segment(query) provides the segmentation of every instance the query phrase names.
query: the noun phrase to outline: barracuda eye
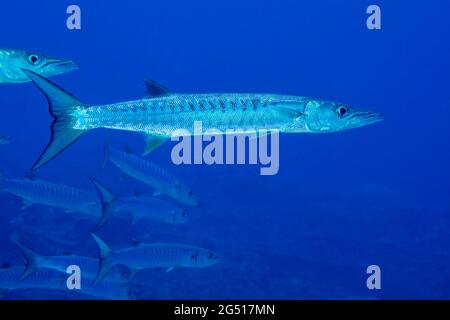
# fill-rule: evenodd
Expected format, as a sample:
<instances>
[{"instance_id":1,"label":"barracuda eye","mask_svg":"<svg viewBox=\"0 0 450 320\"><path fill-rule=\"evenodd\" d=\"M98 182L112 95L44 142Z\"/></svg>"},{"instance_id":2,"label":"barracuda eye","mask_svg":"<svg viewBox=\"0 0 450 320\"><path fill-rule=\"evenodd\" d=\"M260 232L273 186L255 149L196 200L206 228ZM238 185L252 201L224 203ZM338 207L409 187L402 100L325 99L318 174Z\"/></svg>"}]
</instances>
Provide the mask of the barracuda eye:
<instances>
[{"instance_id":1,"label":"barracuda eye","mask_svg":"<svg viewBox=\"0 0 450 320\"><path fill-rule=\"evenodd\" d=\"M39 63L40 62L40 58L39 56L35 54L32 54L28 56L28 60L30 64L35 65Z\"/></svg>"},{"instance_id":2,"label":"barracuda eye","mask_svg":"<svg viewBox=\"0 0 450 320\"><path fill-rule=\"evenodd\" d=\"M337 107L336 111L340 117L343 117L349 112L349 108L345 106L342 105Z\"/></svg>"}]
</instances>

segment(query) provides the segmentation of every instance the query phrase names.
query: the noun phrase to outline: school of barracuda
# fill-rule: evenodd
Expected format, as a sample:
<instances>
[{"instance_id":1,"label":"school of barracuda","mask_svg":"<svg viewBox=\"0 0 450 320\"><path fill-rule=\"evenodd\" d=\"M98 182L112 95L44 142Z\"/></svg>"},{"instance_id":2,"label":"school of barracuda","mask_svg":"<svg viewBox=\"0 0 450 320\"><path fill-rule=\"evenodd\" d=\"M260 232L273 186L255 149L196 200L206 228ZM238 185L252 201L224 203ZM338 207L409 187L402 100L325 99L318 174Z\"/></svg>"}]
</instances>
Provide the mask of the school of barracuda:
<instances>
[{"instance_id":1,"label":"school of barracuda","mask_svg":"<svg viewBox=\"0 0 450 320\"><path fill-rule=\"evenodd\" d=\"M94 177L90 177L93 190L85 190L36 178L33 173L22 179L7 177L0 173L0 192L14 195L22 199L22 211L33 205L42 205L59 209L64 214L77 214L93 221L92 240L98 247L98 258L70 254L51 256L33 250L30 244L12 240L23 255L25 265L3 265L0 269L0 291L2 295L11 291L27 289L42 289L66 292L67 267L73 265L79 266L83 276L82 295L97 299L134 299L133 276L142 269L159 268L168 272L178 268L204 268L220 263L224 258L214 251L191 244L171 243L136 243L128 248L116 249L111 247L95 233L112 219L125 218L119 214L125 212L133 224L145 219L173 225L187 223L189 219L189 207L198 205L198 199L186 184L163 168L132 152L113 149L105 147L105 157L125 175L154 188L153 195L136 194L132 196L114 194L108 187ZM69 72L78 68L72 60L57 58L30 51L5 49L0 51L0 84L33 82L48 100L50 113L53 118L50 142L32 167L32 172L55 158L85 133L90 130L102 128L142 133L146 140L145 155L164 144L175 130L182 129L191 130L195 121L201 121L206 129L254 129L259 130L276 129L283 133L323 133L340 131L364 126L383 120L381 115L351 107L344 104L300 97L269 94L176 94L154 81L146 79L147 95L142 99L103 105L88 105L46 79L52 76ZM7 145L14 140L0 133L0 145Z\"/></svg>"}]
</instances>

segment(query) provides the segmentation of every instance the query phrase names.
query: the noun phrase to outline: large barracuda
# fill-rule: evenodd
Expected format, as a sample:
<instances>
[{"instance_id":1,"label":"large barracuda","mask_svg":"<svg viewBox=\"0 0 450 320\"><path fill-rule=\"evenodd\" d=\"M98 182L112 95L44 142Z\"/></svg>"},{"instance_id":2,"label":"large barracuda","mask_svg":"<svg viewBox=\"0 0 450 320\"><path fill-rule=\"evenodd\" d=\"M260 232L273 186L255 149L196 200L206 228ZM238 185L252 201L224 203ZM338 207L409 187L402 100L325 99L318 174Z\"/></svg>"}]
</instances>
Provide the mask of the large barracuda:
<instances>
[{"instance_id":1,"label":"large barracuda","mask_svg":"<svg viewBox=\"0 0 450 320\"><path fill-rule=\"evenodd\" d=\"M65 292L76 295L81 294L98 299L120 299L122 300L135 299L134 294L129 285L124 283L120 284L103 281L97 284L93 284L93 280L83 276L81 278L81 290L69 290L67 286L67 281L69 274L51 269L41 269L31 275L22 281L18 281L26 268L22 266L11 266L13 267L0 268L0 292L3 296L11 291L18 290L36 289L53 290L61 292Z\"/></svg>"},{"instance_id":2,"label":"large barracuda","mask_svg":"<svg viewBox=\"0 0 450 320\"><path fill-rule=\"evenodd\" d=\"M16 241L15 243L21 251L25 260L26 266L22 274L18 279L18 281L23 281L35 273L42 269L51 269L62 272L66 272L67 268L72 265L76 265L79 266L83 277L93 280L99 272L99 263L97 258L94 258L70 254L54 256L43 256L38 254L29 248ZM105 281L113 283L128 283L130 280L131 273L129 269L123 266L116 266L108 275L104 280Z\"/></svg>"},{"instance_id":3,"label":"large barracuda","mask_svg":"<svg viewBox=\"0 0 450 320\"><path fill-rule=\"evenodd\" d=\"M100 270L94 282L100 282L110 271L113 266L118 265L126 265L136 271L149 268L167 268L167 271L171 271L173 268L180 267L200 268L210 266L221 262L224 259L210 250L192 246L180 244L163 243L147 244L138 244L135 246L115 251L111 250L104 241L94 234L92 234L99 248L100 254Z\"/></svg>"},{"instance_id":4,"label":"large barracuda","mask_svg":"<svg viewBox=\"0 0 450 320\"><path fill-rule=\"evenodd\" d=\"M142 182L150 186L155 189L154 196L163 194L183 204L194 206L197 205L197 200L193 194L191 189L179 179L164 169L149 161L133 154L129 152L125 152L116 150L107 151L107 156L115 166L117 166L126 175Z\"/></svg>"},{"instance_id":5,"label":"large barracuda","mask_svg":"<svg viewBox=\"0 0 450 320\"><path fill-rule=\"evenodd\" d=\"M5 179L0 176L0 192L4 192L12 194L22 198L22 210L34 204L40 204L64 209L69 212L76 212L83 213L90 215L100 216L100 205L98 197L94 194L73 187L35 179Z\"/></svg>"},{"instance_id":6,"label":"large barracuda","mask_svg":"<svg viewBox=\"0 0 450 320\"><path fill-rule=\"evenodd\" d=\"M107 128L145 133L147 141L146 153L150 152L168 140L172 134L180 135L180 129L194 133L195 122L201 122L203 130L215 129L224 132L232 130L278 130L285 133L320 133L341 131L368 125L383 120L379 114L361 110L340 103L323 101L303 97L268 94L178 94L172 93L160 85L152 81L147 81L148 92L150 96L143 99L104 105L87 105L75 97L43 77L31 71L24 70L30 78L47 97L49 104L49 110L54 119L52 126L52 139L38 160L34 165L33 169L39 168L54 158L80 137L84 133L95 128Z\"/></svg>"},{"instance_id":7,"label":"large barracuda","mask_svg":"<svg viewBox=\"0 0 450 320\"><path fill-rule=\"evenodd\" d=\"M0 83L17 83L30 82L30 78L24 73L22 69L32 70L34 72L43 76L48 77L69 72L78 68L76 64L71 60L52 57L39 53L21 50L7 49L0 49Z\"/></svg>"},{"instance_id":8,"label":"large barracuda","mask_svg":"<svg viewBox=\"0 0 450 320\"><path fill-rule=\"evenodd\" d=\"M133 222L143 219L148 219L170 224L181 224L187 222L188 218L187 217L186 211L170 203L154 197L149 197L141 195L132 197L119 197L115 195L103 185L94 179L91 179L99 194L102 204L102 216L97 225L98 229L99 228L106 224L114 215L120 211L123 211L131 214L133 218Z\"/></svg>"}]
</instances>

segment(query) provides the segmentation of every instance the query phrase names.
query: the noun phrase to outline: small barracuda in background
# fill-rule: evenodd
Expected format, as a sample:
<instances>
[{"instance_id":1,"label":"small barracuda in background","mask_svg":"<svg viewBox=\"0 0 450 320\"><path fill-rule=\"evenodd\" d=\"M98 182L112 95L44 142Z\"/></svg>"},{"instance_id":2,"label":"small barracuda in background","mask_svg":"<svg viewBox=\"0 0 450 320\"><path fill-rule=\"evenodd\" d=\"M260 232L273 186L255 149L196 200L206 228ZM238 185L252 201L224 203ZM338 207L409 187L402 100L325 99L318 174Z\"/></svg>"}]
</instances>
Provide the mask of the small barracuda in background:
<instances>
[{"instance_id":1,"label":"small barracuda in background","mask_svg":"<svg viewBox=\"0 0 450 320\"><path fill-rule=\"evenodd\" d=\"M114 265L125 265L136 271L149 268L167 268L167 272L178 267L182 267L199 268L211 266L221 262L223 258L210 250L188 245L166 243L144 244L138 244L132 247L122 249L115 251L110 249L104 241L94 234L91 234L99 247L100 263L100 269L95 281L96 283L102 281Z\"/></svg>"},{"instance_id":2,"label":"small barracuda in background","mask_svg":"<svg viewBox=\"0 0 450 320\"><path fill-rule=\"evenodd\" d=\"M0 49L0 83L22 83L31 81L22 69L26 69L46 77L47 77L66 73L79 68L72 60L57 58L34 52L21 50L5 49Z\"/></svg>"},{"instance_id":3,"label":"small barracuda in background","mask_svg":"<svg viewBox=\"0 0 450 320\"><path fill-rule=\"evenodd\" d=\"M66 272L67 267L71 265L75 265L79 266L82 272L82 276L92 280L95 278L99 271L99 263L98 258L94 258L75 255L43 256L36 253L16 240L15 243L21 251L23 255L26 264L26 268L18 280L19 281L23 281L35 273L42 269L51 269L62 272ZM131 271L127 268L123 266L116 266L108 275L104 280L105 281L113 283L129 283L131 275Z\"/></svg>"},{"instance_id":4,"label":"small barracuda in background","mask_svg":"<svg viewBox=\"0 0 450 320\"><path fill-rule=\"evenodd\" d=\"M64 272L50 269L42 269L38 270L22 281L18 281L26 268L22 266L11 266L13 267L0 268L0 291L2 291L2 295L6 295L11 291L17 290L36 289L56 290L63 292L69 292L72 294L80 294L99 299L113 299L122 300L135 299L134 293L128 284L119 284L104 281L94 285L92 280L82 275L81 280L81 290L69 290L67 287L67 280L70 275Z\"/></svg>"},{"instance_id":5,"label":"small barracuda in background","mask_svg":"<svg viewBox=\"0 0 450 320\"><path fill-rule=\"evenodd\" d=\"M135 155L129 152L114 150L107 151L106 157L126 175L142 182L150 186L155 189L154 196L163 194L180 203L193 206L198 204L197 200L193 194L191 189L182 182L176 177L164 169L149 161Z\"/></svg>"},{"instance_id":6,"label":"small barracuda in background","mask_svg":"<svg viewBox=\"0 0 450 320\"><path fill-rule=\"evenodd\" d=\"M101 211L99 200L95 193L85 191L72 187L68 186L35 179L6 179L0 176L0 192L4 192L12 194L23 199L22 209L25 209L34 204L40 204L64 209L68 212L76 212L99 216Z\"/></svg>"},{"instance_id":7,"label":"small barracuda in background","mask_svg":"<svg viewBox=\"0 0 450 320\"><path fill-rule=\"evenodd\" d=\"M51 127L52 135L50 142L32 169L37 169L53 159L73 143L84 133L97 128L105 128L143 133L147 142L144 154L149 153L169 140L173 134L180 135L180 128L190 134L194 134L194 125L196 121L201 122L203 130L217 129L225 133L231 130L241 131L250 130L278 130L283 133L319 133L336 132L369 125L382 120L382 116L376 113L358 109L343 104L302 97L271 94L248 94L226 93L190 94L179 94L171 92L162 86L151 80L146 80L148 95L143 99L104 105L90 105L83 103L72 95L38 74L28 70L24 70L37 87L45 94L49 104L49 111L54 119Z\"/></svg>"},{"instance_id":8,"label":"small barracuda in background","mask_svg":"<svg viewBox=\"0 0 450 320\"><path fill-rule=\"evenodd\" d=\"M157 198L144 196L124 197L117 197L103 185L94 179L90 178L97 189L102 203L102 215L96 227L99 228L106 224L117 212L122 211L132 214L133 219L133 223L142 219L149 219L164 223L173 224L179 224L186 223L188 219L186 211L172 204Z\"/></svg>"},{"instance_id":9,"label":"small barracuda in background","mask_svg":"<svg viewBox=\"0 0 450 320\"><path fill-rule=\"evenodd\" d=\"M9 137L2 135L0 135L0 145L5 145L11 143L11 139Z\"/></svg>"}]
</instances>

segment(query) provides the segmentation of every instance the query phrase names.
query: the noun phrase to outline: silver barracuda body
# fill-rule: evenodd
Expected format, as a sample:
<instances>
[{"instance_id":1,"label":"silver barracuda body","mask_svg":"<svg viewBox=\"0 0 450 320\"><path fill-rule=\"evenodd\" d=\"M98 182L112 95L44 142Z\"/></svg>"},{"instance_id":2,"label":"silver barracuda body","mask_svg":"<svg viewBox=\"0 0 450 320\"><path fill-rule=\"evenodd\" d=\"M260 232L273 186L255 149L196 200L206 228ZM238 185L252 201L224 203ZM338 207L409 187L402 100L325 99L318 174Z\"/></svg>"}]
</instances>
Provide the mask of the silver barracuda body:
<instances>
[{"instance_id":1,"label":"silver barracuda body","mask_svg":"<svg viewBox=\"0 0 450 320\"><path fill-rule=\"evenodd\" d=\"M5 179L0 176L0 192L4 192L12 194L22 198L23 203L22 210L34 204L40 204L64 209L70 212L79 212L94 216L100 216L100 203L98 197L93 193L87 192L70 186L34 179Z\"/></svg>"},{"instance_id":2,"label":"silver barracuda body","mask_svg":"<svg viewBox=\"0 0 450 320\"><path fill-rule=\"evenodd\" d=\"M98 299L120 299L122 300L135 299L134 294L129 285L124 283L120 284L104 281L94 285L92 279L82 277L80 290L69 290L67 286L67 281L69 274L55 270L49 269L40 269L22 281L18 281L26 268L22 266L13 266L6 268L0 268L0 290L7 294L8 291L34 289L55 290L62 292L69 292L72 294L81 294Z\"/></svg>"},{"instance_id":3,"label":"silver barracuda body","mask_svg":"<svg viewBox=\"0 0 450 320\"><path fill-rule=\"evenodd\" d=\"M180 203L193 206L197 205L197 200L190 188L178 178L161 167L143 158L129 152L125 152L117 150L110 150L108 157L115 166L117 167L126 175L142 182L150 186L155 189L154 196L163 194Z\"/></svg>"},{"instance_id":4,"label":"silver barracuda body","mask_svg":"<svg viewBox=\"0 0 450 320\"><path fill-rule=\"evenodd\" d=\"M26 263L26 267L18 280L18 281L22 281L28 278L35 273L43 269L50 269L65 273L68 267L74 265L78 266L82 272L82 276L86 278L86 283L90 278L91 282L95 278L99 271L99 262L97 258L88 257L70 254L64 255L44 256L37 253L20 243L16 241L15 242L22 253ZM131 275L131 273L129 269L123 266L118 266L112 269L105 279L106 282L117 283L129 283Z\"/></svg>"},{"instance_id":5,"label":"silver barracuda body","mask_svg":"<svg viewBox=\"0 0 450 320\"><path fill-rule=\"evenodd\" d=\"M132 247L115 251L110 249L105 242L93 233L92 235L99 248L100 254L100 270L95 281L101 281L109 272L114 265L126 265L136 270L151 268L167 268L167 271L171 271L174 268L180 267L199 268L207 267L221 262L223 258L210 250L188 245L168 243L142 244L138 244Z\"/></svg>"},{"instance_id":6,"label":"silver barracuda body","mask_svg":"<svg viewBox=\"0 0 450 320\"><path fill-rule=\"evenodd\" d=\"M102 204L102 215L97 225L98 228L104 225L115 215L119 212L123 211L131 214L133 218L133 222L143 219L147 219L169 224L181 224L187 222L188 218L186 212L182 209L168 202L154 197L142 196L142 195L130 197L119 197L115 195L103 185L94 179L91 179L97 190Z\"/></svg>"},{"instance_id":7,"label":"silver barracuda body","mask_svg":"<svg viewBox=\"0 0 450 320\"><path fill-rule=\"evenodd\" d=\"M98 128L106 128L138 132L146 136L147 144L145 153L150 152L164 143L173 135L193 134L195 122L201 122L203 130L218 129L225 133L229 131L264 130L278 130L284 133L321 133L341 131L368 125L383 120L379 114L361 110L339 103L294 96L267 94L237 94L233 93L203 94L180 94L172 93L160 85L152 81L147 81L149 97L142 99L103 105L87 105L46 79L30 71L25 71L28 75L48 99L51 113L55 120L52 126L52 140L33 167L35 169L45 164L54 158L87 131Z\"/></svg>"}]
</instances>

